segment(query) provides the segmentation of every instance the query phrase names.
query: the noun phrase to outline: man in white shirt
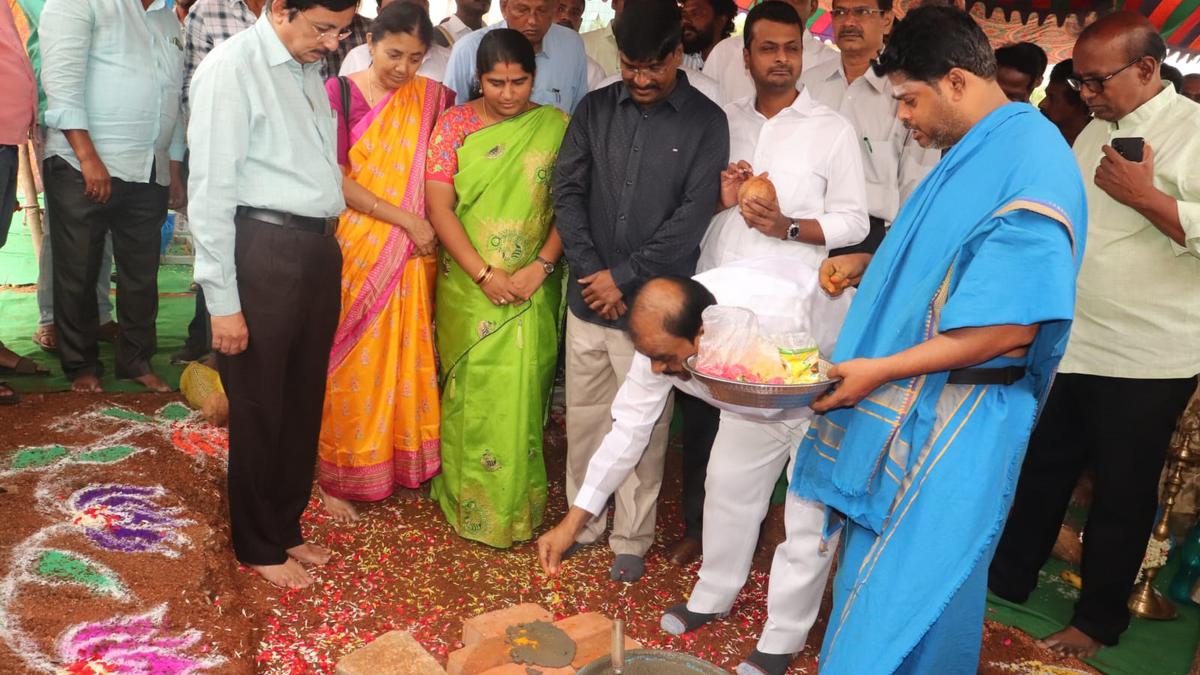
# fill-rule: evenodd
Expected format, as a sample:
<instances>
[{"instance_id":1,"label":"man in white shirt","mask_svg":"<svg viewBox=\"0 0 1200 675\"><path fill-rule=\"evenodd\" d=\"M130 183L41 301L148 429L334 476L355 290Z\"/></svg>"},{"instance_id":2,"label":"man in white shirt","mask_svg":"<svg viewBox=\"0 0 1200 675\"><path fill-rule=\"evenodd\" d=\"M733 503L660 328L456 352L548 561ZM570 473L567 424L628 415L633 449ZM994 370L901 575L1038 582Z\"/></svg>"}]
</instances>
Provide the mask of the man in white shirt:
<instances>
[{"instance_id":1,"label":"man in white shirt","mask_svg":"<svg viewBox=\"0 0 1200 675\"><path fill-rule=\"evenodd\" d=\"M440 83L444 76L451 52L450 48L437 44L436 39L428 47L417 74ZM338 75L344 77L364 70L371 65L371 42L368 34L368 42L353 48L343 60ZM379 11L394 2L405 2L421 8L428 14L429 8L428 0L379 0Z\"/></svg>"},{"instance_id":2,"label":"man in white shirt","mask_svg":"<svg viewBox=\"0 0 1200 675\"><path fill-rule=\"evenodd\" d=\"M455 42L470 33L488 25L482 19L490 10L491 0L456 0L456 13L443 20L436 28L434 39L437 44L450 49Z\"/></svg>"},{"instance_id":3,"label":"man in white shirt","mask_svg":"<svg viewBox=\"0 0 1200 675\"><path fill-rule=\"evenodd\" d=\"M698 272L743 259L767 256L787 257L817 267L830 250L859 244L868 233L867 200L857 138L851 124L831 109L812 100L806 89L796 90L801 71L803 25L797 12L787 3L769 2L755 7L748 16L742 38L755 94L724 106L730 129L730 163L722 178L721 211L715 216L702 243ZM718 412L691 397L679 396L677 400L685 422L684 453L683 506L686 533L672 548L671 560L684 565L694 557L703 531L704 475ZM776 201L738 204L738 188L752 174L766 173L776 189Z\"/></svg>"},{"instance_id":4,"label":"man in white shirt","mask_svg":"<svg viewBox=\"0 0 1200 675\"><path fill-rule=\"evenodd\" d=\"M620 65L619 52L613 32L613 23L611 22L605 27L582 33L581 38L584 44L585 50L590 59L599 64L607 76L619 75L619 69ZM611 0L611 5L614 12L614 22L621 13L625 0Z\"/></svg>"},{"instance_id":5,"label":"man in white shirt","mask_svg":"<svg viewBox=\"0 0 1200 675\"><path fill-rule=\"evenodd\" d=\"M609 497L638 464L654 426L673 388L721 407L720 427L713 450L705 510L704 555L698 581L687 602L669 608L662 618L662 628L673 635L688 632L728 613L750 571L760 523L766 514L777 477L789 463L813 416L809 407L788 410L747 408L715 401L703 385L689 377L682 364L699 350L707 308L717 304L743 307L754 312L763 333L803 331L813 336L823 353L830 354L850 301L846 298L832 298L818 289L816 267L779 257L743 260L696 275L693 279L661 277L647 283L632 303L629 328L637 353L611 408L612 428L589 463L585 479L565 519L538 540L538 556L547 574L559 574L563 555L592 515L603 512ZM816 616L834 550L820 550L825 507L789 494L785 509L787 540L776 549L768 595L769 619L761 645L779 653L799 651Z\"/></svg>"},{"instance_id":6,"label":"man in white shirt","mask_svg":"<svg viewBox=\"0 0 1200 675\"><path fill-rule=\"evenodd\" d=\"M940 158L940 151L921 148L896 115L898 104L889 80L874 73L869 66L883 47L884 37L891 29L893 21L892 0L834 0L831 12L836 43L841 56L812 67L805 67L801 83L815 100L839 112L853 125L865 172L870 234L860 250L872 253L884 236L886 226L896 217L903 203Z\"/></svg>"},{"instance_id":7,"label":"man in white shirt","mask_svg":"<svg viewBox=\"0 0 1200 675\"><path fill-rule=\"evenodd\" d=\"M703 71L719 83L722 104L755 94L755 89L745 63L743 40L741 36L731 36L723 40L714 47L704 62ZM805 67L812 68L825 61L837 58L837 51L827 44L817 39L806 28L803 33L803 62ZM785 1L793 6L805 24L817 6L816 0L767 0L771 1Z\"/></svg>"},{"instance_id":8,"label":"man in white shirt","mask_svg":"<svg viewBox=\"0 0 1200 675\"><path fill-rule=\"evenodd\" d=\"M867 197L859 143L852 125L832 109L816 101L806 89L796 87L801 74L802 17L788 4L772 0L757 6L748 16L742 40L754 92L748 96L728 104L724 108L730 127L730 165L722 175L722 211L716 215L703 242L698 269L704 271L738 259L767 256L795 257L817 267L829 250L859 244L868 233ZM746 203L738 204L738 188L752 175L767 173L778 195L774 203L752 198Z\"/></svg>"}]
</instances>

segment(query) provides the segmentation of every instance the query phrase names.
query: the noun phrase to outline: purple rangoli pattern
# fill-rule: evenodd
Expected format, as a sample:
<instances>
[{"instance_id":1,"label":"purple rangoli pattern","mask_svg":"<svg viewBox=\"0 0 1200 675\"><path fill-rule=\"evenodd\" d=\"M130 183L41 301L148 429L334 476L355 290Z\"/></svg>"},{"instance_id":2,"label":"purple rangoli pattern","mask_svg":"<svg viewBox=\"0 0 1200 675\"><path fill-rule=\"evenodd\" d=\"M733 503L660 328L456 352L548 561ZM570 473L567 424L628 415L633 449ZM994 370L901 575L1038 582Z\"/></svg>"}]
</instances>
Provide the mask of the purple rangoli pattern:
<instances>
[{"instance_id":1,"label":"purple rangoli pattern","mask_svg":"<svg viewBox=\"0 0 1200 675\"><path fill-rule=\"evenodd\" d=\"M120 484L98 484L79 489L67 499L67 504L73 525L83 528L88 539L95 545L105 550L132 553L153 552L176 558L180 549L189 543L180 530L193 521L179 517L182 508L161 506L156 501L168 493L160 486L136 486Z\"/></svg>"}]
</instances>

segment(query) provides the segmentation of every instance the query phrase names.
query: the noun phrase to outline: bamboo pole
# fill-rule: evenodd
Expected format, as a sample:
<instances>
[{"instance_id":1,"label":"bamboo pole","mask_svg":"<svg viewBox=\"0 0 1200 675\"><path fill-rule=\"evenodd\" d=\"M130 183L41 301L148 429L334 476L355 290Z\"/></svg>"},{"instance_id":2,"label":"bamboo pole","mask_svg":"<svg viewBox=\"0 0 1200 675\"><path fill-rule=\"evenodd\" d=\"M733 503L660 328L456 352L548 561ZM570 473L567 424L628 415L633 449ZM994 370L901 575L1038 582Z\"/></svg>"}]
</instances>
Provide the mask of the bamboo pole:
<instances>
[{"instance_id":1,"label":"bamboo pole","mask_svg":"<svg viewBox=\"0 0 1200 675\"><path fill-rule=\"evenodd\" d=\"M36 183L31 162L31 146L28 142L19 146L18 177L18 186L22 194L22 201L25 223L29 230L35 255L40 260L40 255L43 237L43 226L42 211L39 204Z\"/></svg>"}]
</instances>

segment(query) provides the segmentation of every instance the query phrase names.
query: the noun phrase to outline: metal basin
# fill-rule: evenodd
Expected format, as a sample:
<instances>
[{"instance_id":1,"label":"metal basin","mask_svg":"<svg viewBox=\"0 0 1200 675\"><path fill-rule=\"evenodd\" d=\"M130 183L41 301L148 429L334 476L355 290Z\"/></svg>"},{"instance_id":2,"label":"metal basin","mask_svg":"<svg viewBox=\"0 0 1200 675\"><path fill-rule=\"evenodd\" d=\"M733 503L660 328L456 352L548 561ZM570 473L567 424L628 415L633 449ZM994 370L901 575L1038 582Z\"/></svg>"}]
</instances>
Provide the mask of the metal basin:
<instances>
[{"instance_id":1,"label":"metal basin","mask_svg":"<svg viewBox=\"0 0 1200 675\"><path fill-rule=\"evenodd\" d=\"M695 380L705 387L713 398L722 402L746 407L772 409L792 409L806 407L840 381L840 378L827 379L811 384L780 385L739 382L717 377L699 371L694 368L696 356L691 356L684 363L685 368ZM820 360L820 372L823 377L831 366L826 360Z\"/></svg>"},{"instance_id":2,"label":"metal basin","mask_svg":"<svg viewBox=\"0 0 1200 675\"><path fill-rule=\"evenodd\" d=\"M625 664L620 675L727 675L726 671L710 663L686 654L650 649L638 649L625 652ZM616 675L611 662L611 657L607 655L590 663L579 670L577 675Z\"/></svg>"}]
</instances>

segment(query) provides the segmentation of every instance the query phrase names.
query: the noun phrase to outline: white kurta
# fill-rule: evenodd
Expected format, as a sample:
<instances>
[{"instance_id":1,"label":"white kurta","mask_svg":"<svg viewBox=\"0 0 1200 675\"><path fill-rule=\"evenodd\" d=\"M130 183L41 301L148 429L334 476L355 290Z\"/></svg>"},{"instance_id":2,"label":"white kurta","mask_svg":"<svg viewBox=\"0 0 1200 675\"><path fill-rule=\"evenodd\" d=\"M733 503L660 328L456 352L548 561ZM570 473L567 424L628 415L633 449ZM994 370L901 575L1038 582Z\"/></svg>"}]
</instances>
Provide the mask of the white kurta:
<instances>
[{"instance_id":1,"label":"white kurta","mask_svg":"<svg viewBox=\"0 0 1200 675\"><path fill-rule=\"evenodd\" d=\"M639 352L611 407L612 428L594 455L573 504L593 514L602 512L610 496L635 468L674 387L721 409L721 421L709 461L704 514L703 559L698 581L687 604L691 611L710 613L729 612L749 573L760 524L766 513L775 483L810 424L812 411L807 408L790 410L745 408L716 401L699 382L653 373L649 359ZM768 331L803 330L813 335L824 354L831 353L852 295L830 298L818 289L816 268L789 258L760 258L733 263L695 276L722 304L741 306L753 311ZM771 615L760 647L777 654L802 649L819 606L832 555L819 552L824 518L823 506L790 496L785 512L789 540L776 551L777 564L796 569L772 577L769 603Z\"/></svg>"}]
</instances>

